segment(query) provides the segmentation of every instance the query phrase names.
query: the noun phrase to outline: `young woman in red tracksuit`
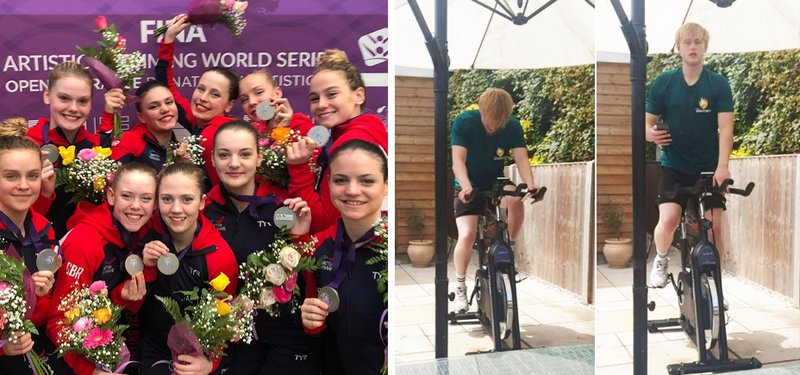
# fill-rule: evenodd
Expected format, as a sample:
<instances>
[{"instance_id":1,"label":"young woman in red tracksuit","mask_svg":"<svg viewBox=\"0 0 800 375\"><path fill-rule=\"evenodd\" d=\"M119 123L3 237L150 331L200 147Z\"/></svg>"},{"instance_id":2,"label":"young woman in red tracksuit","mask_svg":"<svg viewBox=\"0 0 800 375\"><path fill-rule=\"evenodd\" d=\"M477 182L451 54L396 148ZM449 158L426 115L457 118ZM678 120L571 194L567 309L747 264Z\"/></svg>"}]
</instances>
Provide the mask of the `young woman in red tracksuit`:
<instances>
[{"instance_id":1,"label":"young woman in red tracksuit","mask_svg":"<svg viewBox=\"0 0 800 375\"><path fill-rule=\"evenodd\" d=\"M200 135L206 140L201 144L204 148L203 157L205 164L205 169L210 183L208 187L213 186L219 183L219 179L211 163L211 153L215 132L220 125L235 119L226 115L231 111L238 94L238 76L229 69L220 67L213 67L206 70L201 76L189 102L183 98L178 91L174 82L173 71L173 66L175 43L175 37L189 25L186 15L182 14L169 21L167 30L159 47L159 58L156 68L156 80L166 83L172 92L181 110L180 116L185 116L185 120L180 118L179 123L186 125L191 133Z\"/></svg>"},{"instance_id":2,"label":"young woman in red tracksuit","mask_svg":"<svg viewBox=\"0 0 800 375\"><path fill-rule=\"evenodd\" d=\"M124 133L117 144L112 144L112 159L125 163L132 161L136 161L149 165L160 172L163 168L167 161L167 154L170 150L171 143L177 142L174 133L174 129L178 122L178 108L173 94L165 83L158 81L148 81L140 86L136 91L136 96L140 98L140 102L136 103L139 122L132 128ZM106 114L113 114L115 110L121 109L125 102L125 96L120 89L112 89L105 94L106 107ZM103 116L102 129L113 129L113 116Z\"/></svg>"},{"instance_id":3,"label":"young woman in red tracksuit","mask_svg":"<svg viewBox=\"0 0 800 375\"><path fill-rule=\"evenodd\" d=\"M327 50L318 62L316 70L310 81L311 114L315 123L331 130L331 137L327 145L316 145L306 137L287 148L287 158L290 176L289 195L303 198L312 209L312 232L322 230L335 223L340 214L331 202L327 181L329 176L328 163L331 154L343 143L352 139L361 139L378 145L388 153L388 133L382 120L377 116L362 113L366 100L366 90L359 71L350 63L345 53L339 50ZM310 170L308 163L316 146L323 146L316 163L321 167L320 176L315 176Z\"/></svg>"},{"instance_id":4,"label":"young woman in red tracksuit","mask_svg":"<svg viewBox=\"0 0 800 375\"><path fill-rule=\"evenodd\" d=\"M132 162L123 165L118 169L111 185L106 193L107 202L97 206L87 202L80 202L75 213L68 223L69 233L62 241L62 249L64 260L64 269L59 273L54 291L54 299L59 302L75 289L85 287L96 281L104 281L110 291L111 301L133 314L138 311L146 290L145 276L142 272L130 277L124 267L127 257L132 254L141 255L142 237L149 229L148 223L154 211L156 188L156 173L153 168L142 163ZM84 357L71 353L63 357L77 375L109 374ZM63 326L63 312L54 304L51 308L48 324L48 335L55 343ZM125 335L134 341L137 333L128 328ZM136 343L129 342L131 353L136 357ZM131 323L127 314L125 324Z\"/></svg>"},{"instance_id":5,"label":"young woman in red tracksuit","mask_svg":"<svg viewBox=\"0 0 800 375\"><path fill-rule=\"evenodd\" d=\"M35 286L36 303L33 311L28 311L28 316L37 328L39 335L28 333L17 335L16 342L10 341L11 337L0 337L0 340L9 340L0 349L0 372L18 374L31 374L25 354L32 350L42 354L52 352L53 346L44 334L46 321L51 302L51 290L54 280L54 272L37 270L36 254L45 249L51 249L55 242L54 233L48 220L31 209L39 194L42 183L42 160L38 145L20 136L1 136L0 141L0 247L7 255L20 257L24 262L31 280ZM62 360L51 358L48 360L53 369L61 370L63 366Z\"/></svg>"},{"instance_id":6,"label":"young woman in red tracksuit","mask_svg":"<svg viewBox=\"0 0 800 375\"><path fill-rule=\"evenodd\" d=\"M176 363L171 361L171 352L167 345L168 333L174 322L156 296L170 297L176 300L184 309L187 305L181 291L190 291L196 288L209 288L208 283L224 272L231 282L224 290L232 296L237 289L238 267L234 253L211 222L200 213L205 207L203 188L204 175L201 168L188 162L180 161L166 167L159 178L157 198L160 220L154 224L156 239L147 243L142 251L147 275L154 270L159 257L169 252L175 253L179 260L179 268L173 275L157 274L154 281L148 283L148 293L140 310L140 320L148 322L142 325L142 374L171 374L171 364L177 374L209 374L219 362L213 363L205 356L196 357L185 355L178 356Z\"/></svg>"},{"instance_id":7,"label":"young woman in red tracksuit","mask_svg":"<svg viewBox=\"0 0 800 375\"><path fill-rule=\"evenodd\" d=\"M245 263L250 254L266 249L274 240L277 228L273 221L275 210L282 205L288 205L299 216L310 216L306 203L297 198L274 202L274 194L256 194L255 171L261 160L257 143L258 135L255 127L243 121L234 121L222 125L217 132L214 145L213 162L222 182L209 192L204 214L215 226L233 250L239 264ZM262 311L255 316L256 338L252 343L233 343L228 351L228 356L223 358L221 368L229 374L262 374L313 375L319 373L319 356L320 346L318 338L305 334L300 321L299 311L292 313L290 303L278 304L279 316L273 317ZM302 291L305 284L305 277L300 276L297 283Z\"/></svg>"},{"instance_id":8,"label":"young woman in red tracksuit","mask_svg":"<svg viewBox=\"0 0 800 375\"><path fill-rule=\"evenodd\" d=\"M313 256L323 262L314 275L314 280L310 282L310 298L306 298L301 308L303 325L310 329L324 328L323 339L324 373L369 374L378 374L385 363L386 343L383 330L388 307L376 285L387 266L386 262L367 264L368 259L375 257L377 253L371 249L375 242L374 226L383 215L381 205L388 192L387 159L381 148L369 142L361 140L347 141L333 153L330 168L330 194L333 204L341 213L341 217L336 224L316 235L320 243ZM315 296L314 282L319 287L330 287L336 289L339 299L338 310L329 314L327 304Z\"/></svg>"},{"instance_id":9,"label":"young woman in red tracksuit","mask_svg":"<svg viewBox=\"0 0 800 375\"><path fill-rule=\"evenodd\" d=\"M82 149L100 145L99 137L88 132L84 126L87 120L91 110L92 89L93 79L86 69L74 62L64 62L55 67L50 73L47 87L43 97L50 110L50 118L41 118L37 124L28 130L27 138L39 145L51 144L66 147L75 146L75 156ZM59 238L66 234L66 223L70 215L75 209L75 203L68 203L73 196L62 189L44 183L41 196L34 206L34 210L42 214L52 221L56 236ZM56 168L61 167L60 160L55 163Z\"/></svg>"}]
</instances>

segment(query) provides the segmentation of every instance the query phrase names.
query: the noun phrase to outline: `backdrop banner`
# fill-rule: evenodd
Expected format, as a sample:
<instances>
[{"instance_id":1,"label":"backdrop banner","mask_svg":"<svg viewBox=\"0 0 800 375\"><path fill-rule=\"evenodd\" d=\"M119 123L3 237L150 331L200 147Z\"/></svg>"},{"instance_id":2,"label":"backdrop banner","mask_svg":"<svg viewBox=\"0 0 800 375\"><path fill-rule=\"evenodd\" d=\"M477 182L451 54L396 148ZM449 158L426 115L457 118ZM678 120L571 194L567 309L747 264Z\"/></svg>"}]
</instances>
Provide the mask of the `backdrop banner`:
<instances>
[{"instance_id":1,"label":"backdrop banner","mask_svg":"<svg viewBox=\"0 0 800 375\"><path fill-rule=\"evenodd\" d=\"M361 70L367 85L367 113L377 114L386 121L388 117L388 48L387 3L364 0L352 0L338 4L317 0L252 0L245 15L248 24L239 38L234 38L228 29L220 25L213 28L193 26L183 31L176 44L174 73L176 84L184 97L189 99L202 73L206 68L216 66L228 67L241 76L258 69L265 69L272 73L295 112L309 114L308 85L317 59L326 48L337 48L345 51L353 64ZM42 99L50 69L64 61L81 60L82 56L75 47L94 45L102 38L96 30L95 17L103 14L127 40L127 52L140 51L145 56L144 69L147 75L136 80L131 89L135 90L141 83L152 79L157 58L158 42L153 36L153 31L177 14L186 12L188 0L164 0L157 2L124 2L107 0L88 2L81 0L48 0L34 2L2 3L0 21L2 77L0 91L0 119L22 115L33 124L39 117L49 117L49 111ZM93 133L103 113L105 87L95 78L92 111L86 127ZM123 112L122 121L124 130L137 123L135 107L131 104ZM238 99L231 116L243 117Z\"/></svg>"}]
</instances>

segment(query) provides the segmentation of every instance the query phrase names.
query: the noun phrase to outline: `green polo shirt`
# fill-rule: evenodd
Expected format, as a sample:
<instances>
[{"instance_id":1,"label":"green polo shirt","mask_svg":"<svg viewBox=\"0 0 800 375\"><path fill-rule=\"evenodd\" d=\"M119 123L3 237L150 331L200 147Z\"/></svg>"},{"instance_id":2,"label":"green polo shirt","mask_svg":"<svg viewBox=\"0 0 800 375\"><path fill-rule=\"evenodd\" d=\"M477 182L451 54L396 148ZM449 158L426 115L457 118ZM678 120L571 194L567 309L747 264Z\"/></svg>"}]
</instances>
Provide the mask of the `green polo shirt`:
<instances>
[{"instance_id":1,"label":"green polo shirt","mask_svg":"<svg viewBox=\"0 0 800 375\"><path fill-rule=\"evenodd\" d=\"M731 88L726 78L715 72L704 68L697 82L690 87L686 82L681 68L664 72L659 75L652 84L646 101L646 112L655 115L659 115L669 126L672 139L671 145L664 147L661 165L689 174L699 174L706 171L714 171L717 165L719 153L718 113L733 112L733 102Z\"/></svg>"},{"instance_id":2,"label":"green polo shirt","mask_svg":"<svg viewBox=\"0 0 800 375\"><path fill-rule=\"evenodd\" d=\"M458 115L453 122L451 130L451 145L456 146L461 146L467 149L466 165L469 179L474 189L479 190L489 189L494 183L497 177L503 177L504 157L510 154L510 150L516 148L525 148L524 137L522 127L517 119L511 118L505 126L492 135L487 134L481 121L479 110L471 110ZM454 187L461 188L457 180Z\"/></svg>"}]
</instances>

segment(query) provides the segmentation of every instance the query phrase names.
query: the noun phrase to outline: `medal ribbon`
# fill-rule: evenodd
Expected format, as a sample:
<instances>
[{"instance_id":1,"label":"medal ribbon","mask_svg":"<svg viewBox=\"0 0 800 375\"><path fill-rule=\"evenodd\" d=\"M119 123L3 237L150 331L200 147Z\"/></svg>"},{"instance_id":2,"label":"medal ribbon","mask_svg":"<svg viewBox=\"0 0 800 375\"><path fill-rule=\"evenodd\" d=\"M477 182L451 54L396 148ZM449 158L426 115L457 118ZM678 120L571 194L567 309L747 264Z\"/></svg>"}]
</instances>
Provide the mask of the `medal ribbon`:
<instances>
[{"instance_id":1,"label":"medal ribbon","mask_svg":"<svg viewBox=\"0 0 800 375\"><path fill-rule=\"evenodd\" d=\"M356 244L365 242L371 239L374 235L374 227L369 229L368 231L357 240L352 242L348 249L345 261L342 264L342 259L344 256L344 252L342 244L345 235L344 226L341 217L338 221L336 237L334 243L334 252L335 256L333 268L332 269L335 273L332 281L327 285L336 290L344 279L344 278L350 271L355 262L356 252Z\"/></svg>"}]
</instances>

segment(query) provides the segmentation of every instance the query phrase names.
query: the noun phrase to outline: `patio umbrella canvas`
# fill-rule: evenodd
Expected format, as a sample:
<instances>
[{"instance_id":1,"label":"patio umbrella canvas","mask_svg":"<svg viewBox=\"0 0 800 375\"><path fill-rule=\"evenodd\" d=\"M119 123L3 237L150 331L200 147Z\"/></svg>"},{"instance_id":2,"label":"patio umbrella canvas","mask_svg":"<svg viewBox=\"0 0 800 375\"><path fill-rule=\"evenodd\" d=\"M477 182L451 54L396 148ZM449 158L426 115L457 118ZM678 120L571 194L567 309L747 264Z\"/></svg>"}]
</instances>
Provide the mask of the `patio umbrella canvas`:
<instances>
[{"instance_id":1,"label":"patio umbrella canvas","mask_svg":"<svg viewBox=\"0 0 800 375\"><path fill-rule=\"evenodd\" d=\"M594 8L585 0L558 0L523 25L516 25L469 0L448 0L448 47L450 59L450 69L526 69L590 64L594 63ZM404 30L393 37L397 44L392 57L397 67L432 69L431 59L425 47L423 36L406 0L398 0L396 4L396 30ZM432 24L434 19L434 0L418 0L426 21ZM546 0L531 0L526 15L548 2ZM484 0L485 4L494 4L494 1Z\"/></svg>"},{"instance_id":2,"label":"patio umbrella canvas","mask_svg":"<svg viewBox=\"0 0 800 375\"><path fill-rule=\"evenodd\" d=\"M695 22L705 27L710 33L709 53L762 51L800 48L800 0L737 0L728 8L721 8L708 0L647 0L645 3L646 31L650 54L671 52L674 42L674 34L686 16L686 22ZM619 21L608 0L602 0L597 3L597 44L598 58L602 60L608 53L624 55L627 61L628 47L620 30ZM629 14L630 1L621 1Z\"/></svg>"}]
</instances>

